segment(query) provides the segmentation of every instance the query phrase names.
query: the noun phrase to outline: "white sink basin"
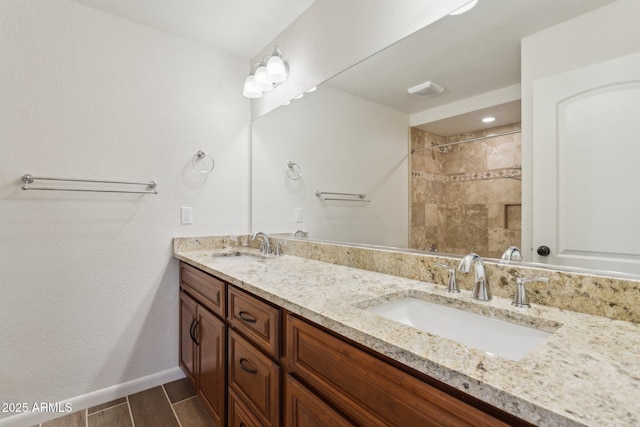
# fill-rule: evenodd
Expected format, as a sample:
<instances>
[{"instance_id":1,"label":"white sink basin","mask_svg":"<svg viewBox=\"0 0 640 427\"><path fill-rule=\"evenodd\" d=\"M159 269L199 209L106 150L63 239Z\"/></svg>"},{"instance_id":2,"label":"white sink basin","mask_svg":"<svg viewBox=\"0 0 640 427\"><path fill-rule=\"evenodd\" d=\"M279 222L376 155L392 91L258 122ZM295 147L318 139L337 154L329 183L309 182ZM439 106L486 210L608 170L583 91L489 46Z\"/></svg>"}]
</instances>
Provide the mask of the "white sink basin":
<instances>
[{"instance_id":1,"label":"white sink basin","mask_svg":"<svg viewBox=\"0 0 640 427\"><path fill-rule=\"evenodd\" d=\"M490 354L516 361L520 359L546 340L552 333L545 331L449 307L415 298L408 297L365 309L388 319L402 323L430 333L456 341L464 345L478 349Z\"/></svg>"}]
</instances>

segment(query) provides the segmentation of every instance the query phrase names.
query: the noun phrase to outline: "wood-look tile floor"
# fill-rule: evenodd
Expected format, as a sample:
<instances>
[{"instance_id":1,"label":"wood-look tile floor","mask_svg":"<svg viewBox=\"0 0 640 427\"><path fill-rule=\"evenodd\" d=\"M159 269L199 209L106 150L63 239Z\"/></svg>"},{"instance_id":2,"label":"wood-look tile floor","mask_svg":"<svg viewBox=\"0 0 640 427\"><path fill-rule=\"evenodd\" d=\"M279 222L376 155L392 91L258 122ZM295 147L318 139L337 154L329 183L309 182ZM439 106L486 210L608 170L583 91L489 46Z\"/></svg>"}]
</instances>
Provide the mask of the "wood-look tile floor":
<instances>
[{"instance_id":1,"label":"wood-look tile floor","mask_svg":"<svg viewBox=\"0 0 640 427\"><path fill-rule=\"evenodd\" d=\"M40 424L39 427L216 427L212 419L203 407L186 378L153 388L77 412Z\"/></svg>"}]
</instances>

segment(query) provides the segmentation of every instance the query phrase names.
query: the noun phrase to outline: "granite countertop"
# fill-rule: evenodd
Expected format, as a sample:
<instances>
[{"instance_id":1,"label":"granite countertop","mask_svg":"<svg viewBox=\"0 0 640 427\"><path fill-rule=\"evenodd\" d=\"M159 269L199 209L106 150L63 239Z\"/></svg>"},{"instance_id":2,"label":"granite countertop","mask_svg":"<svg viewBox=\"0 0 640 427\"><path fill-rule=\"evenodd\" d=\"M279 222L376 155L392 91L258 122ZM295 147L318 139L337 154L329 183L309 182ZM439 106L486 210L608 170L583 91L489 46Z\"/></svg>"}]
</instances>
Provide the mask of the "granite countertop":
<instances>
[{"instance_id":1,"label":"granite countertop","mask_svg":"<svg viewBox=\"0 0 640 427\"><path fill-rule=\"evenodd\" d=\"M545 426L640 426L640 325L633 323L537 305L527 309L513 307L508 299L496 297L490 302L471 301L470 292L464 290L459 294L447 294L444 286L287 255L266 258L257 256L222 256L236 253L236 249L176 251L173 256L305 318L536 425ZM504 359L435 335L429 334L368 312L362 308L406 296L410 296L454 306L555 332L539 346L518 361ZM255 249L237 248L241 252L259 255Z\"/></svg>"}]
</instances>

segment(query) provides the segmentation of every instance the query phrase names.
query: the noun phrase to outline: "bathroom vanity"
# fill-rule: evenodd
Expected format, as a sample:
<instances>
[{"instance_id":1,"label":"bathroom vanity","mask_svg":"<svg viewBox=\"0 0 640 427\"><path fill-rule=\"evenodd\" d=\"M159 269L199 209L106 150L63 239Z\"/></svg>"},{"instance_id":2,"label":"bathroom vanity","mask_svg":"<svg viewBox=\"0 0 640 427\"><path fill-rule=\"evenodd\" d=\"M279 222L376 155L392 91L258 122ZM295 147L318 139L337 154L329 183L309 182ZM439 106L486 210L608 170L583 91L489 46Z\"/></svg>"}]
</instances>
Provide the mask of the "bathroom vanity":
<instances>
[{"instance_id":1,"label":"bathroom vanity","mask_svg":"<svg viewBox=\"0 0 640 427\"><path fill-rule=\"evenodd\" d=\"M220 425L246 426L403 425L460 425L623 426L640 424L640 411L634 401L640 396L640 330L638 324L533 304L529 309L512 307L508 298L496 297L490 302L471 301L468 290L451 296L442 285L289 255L277 257L261 255L258 250L226 243L205 248L182 242L174 245L174 256L181 261L181 366ZM409 297L424 300L550 332L550 336L515 361L382 317L368 308Z\"/></svg>"}]
</instances>

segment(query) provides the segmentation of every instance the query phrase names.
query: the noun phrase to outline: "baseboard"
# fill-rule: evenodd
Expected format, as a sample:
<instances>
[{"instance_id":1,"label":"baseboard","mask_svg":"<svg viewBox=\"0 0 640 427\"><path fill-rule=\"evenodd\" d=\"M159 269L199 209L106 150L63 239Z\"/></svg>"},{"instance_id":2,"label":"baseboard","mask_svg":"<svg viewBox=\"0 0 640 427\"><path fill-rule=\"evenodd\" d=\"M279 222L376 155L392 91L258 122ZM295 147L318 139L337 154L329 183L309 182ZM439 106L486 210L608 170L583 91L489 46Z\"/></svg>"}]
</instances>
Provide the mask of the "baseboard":
<instances>
[{"instance_id":1,"label":"baseboard","mask_svg":"<svg viewBox=\"0 0 640 427\"><path fill-rule=\"evenodd\" d=\"M79 411L135 393L186 377L180 367L176 367L171 369L123 383L98 390L60 402L59 408L63 408L65 404L70 404L73 412ZM26 412L6 418L0 419L0 427L24 427L33 426L65 415L65 412Z\"/></svg>"}]
</instances>

